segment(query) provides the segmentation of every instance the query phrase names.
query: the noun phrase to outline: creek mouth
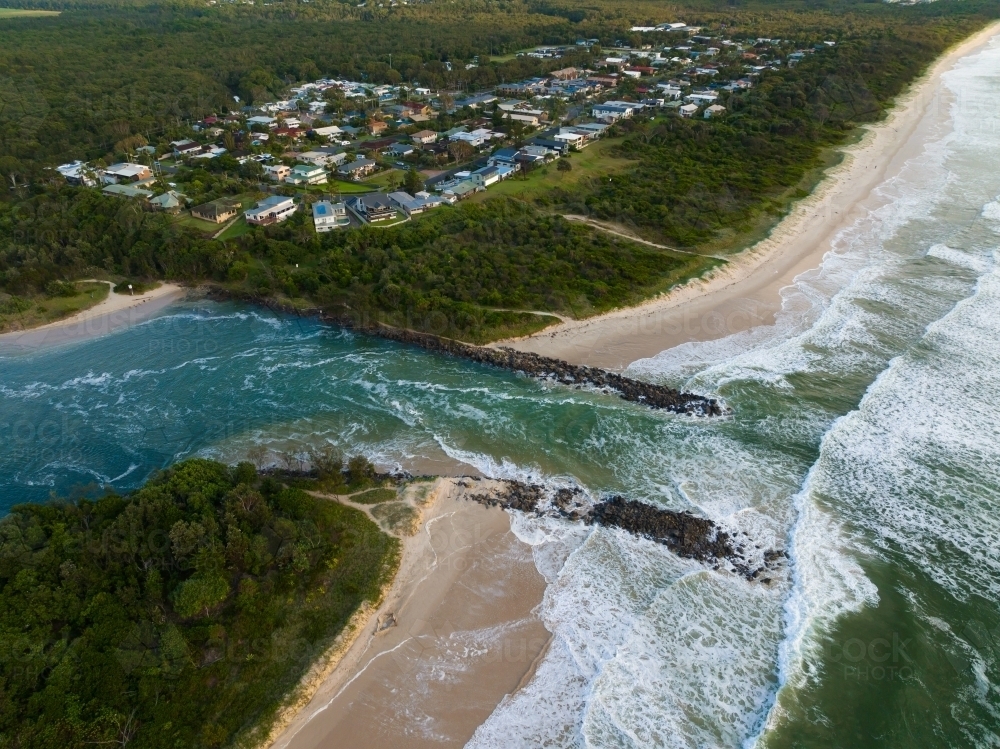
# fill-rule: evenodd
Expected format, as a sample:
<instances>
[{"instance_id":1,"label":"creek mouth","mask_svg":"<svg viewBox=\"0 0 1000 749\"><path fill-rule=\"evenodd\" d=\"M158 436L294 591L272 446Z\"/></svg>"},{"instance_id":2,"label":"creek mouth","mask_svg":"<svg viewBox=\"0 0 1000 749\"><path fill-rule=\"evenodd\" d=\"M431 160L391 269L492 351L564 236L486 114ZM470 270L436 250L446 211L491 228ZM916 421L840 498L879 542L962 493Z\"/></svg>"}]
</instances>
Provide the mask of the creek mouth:
<instances>
[{"instance_id":1,"label":"creek mouth","mask_svg":"<svg viewBox=\"0 0 1000 749\"><path fill-rule=\"evenodd\" d=\"M696 416L724 416L728 411L715 399L631 378L599 368L572 364L565 361L505 347L492 348L474 345L432 334L394 327L380 323L363 322L350 315L336 315L317 308L299 309L259 295L229 290L213 286L208 289L208 296L216 300L231 299L259 305L275 311L302 317L314 317L325 323L346 328L356 332L402 343L527 375L534 378L576 388L590 388L615 394L624 400L675 413Z\"/></svg>"}]
</instances>

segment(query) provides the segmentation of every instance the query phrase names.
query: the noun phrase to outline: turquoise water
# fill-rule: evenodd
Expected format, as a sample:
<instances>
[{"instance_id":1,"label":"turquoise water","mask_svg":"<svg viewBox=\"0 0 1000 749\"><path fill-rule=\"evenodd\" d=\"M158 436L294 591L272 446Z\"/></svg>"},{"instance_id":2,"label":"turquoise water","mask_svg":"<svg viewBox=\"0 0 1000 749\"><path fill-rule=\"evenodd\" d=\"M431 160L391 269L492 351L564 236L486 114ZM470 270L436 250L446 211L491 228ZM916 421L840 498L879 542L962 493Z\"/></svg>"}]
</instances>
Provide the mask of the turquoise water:
<instances>
[{"instance_id":1,"label":"turquoise water","mask_svg":"<svg viewBox=\"0 0 1000 749\"><path fill-rule=\"evenodd\" d=\"M530 684L500 705L474 737L471 746L743 747L994 746L1000 742L1000 392L1000 286L995 255L1000 244L999 45L964 60L944 81L956 95L947 122L902 173L879 188L886 205L846 229L820 269L804 274L786 291L778 324L706 344L689 344L631 365L632 374L723 398L733 416L709 420L654 412L611 396L570 389L237 305L190 302L173 306L155 319L105 337L25 355L0 355L0 498L4 507L61 493L135 488L152 471L191 454L235 461L262 445L275 462L325 442L412 471L456 470L582 486L594 497L610 491L707 515L767 548L787 548L791 562L769 587L709 570L620 531L586 528L551 519L513 518L549 585L540 612L554 640ZM432 720L413 728L434 735Z\"/></svg>"}]
</instances>

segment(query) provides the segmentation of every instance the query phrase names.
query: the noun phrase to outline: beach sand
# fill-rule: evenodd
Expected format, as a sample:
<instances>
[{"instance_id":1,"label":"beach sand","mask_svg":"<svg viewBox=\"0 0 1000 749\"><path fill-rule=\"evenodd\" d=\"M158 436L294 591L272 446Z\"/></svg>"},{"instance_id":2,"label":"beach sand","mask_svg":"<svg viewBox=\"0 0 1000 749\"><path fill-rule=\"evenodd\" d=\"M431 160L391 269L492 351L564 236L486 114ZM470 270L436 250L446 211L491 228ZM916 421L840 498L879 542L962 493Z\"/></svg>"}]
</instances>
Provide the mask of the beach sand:
<instances>
[{"instance_id":1,"label":"beach sand","mask_svg":"<svg viewBox=\"0 0 1000 749\"><path fill-rule=\"evenodd\" d=\"M481 493L493 482L439 478L430 492L417 533L403 540L403 556L397 578L378 610L368 612L356 630L356 638L321 683L305 686L312 696L271 744L276 749L312 749L316 747L384 747L463 746L501 700L527 678L551 637L535 613L546 587L532 560L531 549L512 534L507 513L463 498L467 492ZM391 613L393 624L378 632Z\"/></svg>"},{"instance_id":2,"label":"beach sand","mask_svg":"<svg viewBox=\"0 0 1000 749\"><path fill-rule=\"evenodd\" d=\"M907 161L920 154L929 136L948 126L952 95L941 84L941 77L958 59L977 50L1000 32L1000 24L993 24L960 44L939 59L900 99L884 121L868 126L860 142L843 148L844 159L829 171L810 196L801 200L767 237L703 279L696 280L637 307L618 310L591 318L558 324L529 337L496 342L492 346L506 346L580 364L620 370L639 359L649 357L685 342L717 339L761 325L771 325L781 308L781 289L791 284L799 274L818 267L841 231L883 204L885 199L872 191L879 185L899 173Z\"/></svg>"},{"instance_id":3,"label":"beach sand","mask_svg":"<svg viewBox=\"0 0 1000 749\"><path fill-rule=\"evenodd\" d=\"M146 319L184 295L185 289L175 284L166 283L141 295L117 294L111 288L107 298L98 304L65 319L27 330L0 334L0 349L19 351L26 351L103 335L120 328L136 324Z\"/></svg>"}]
</instances>

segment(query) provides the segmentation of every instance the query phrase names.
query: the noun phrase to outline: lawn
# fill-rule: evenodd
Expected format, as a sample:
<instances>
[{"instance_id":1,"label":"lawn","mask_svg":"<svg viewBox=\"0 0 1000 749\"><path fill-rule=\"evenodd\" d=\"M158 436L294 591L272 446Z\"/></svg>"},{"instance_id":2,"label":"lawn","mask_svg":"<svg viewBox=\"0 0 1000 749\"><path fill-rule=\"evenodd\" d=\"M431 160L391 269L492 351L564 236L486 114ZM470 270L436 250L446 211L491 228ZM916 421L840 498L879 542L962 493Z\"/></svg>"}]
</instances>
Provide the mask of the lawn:
<instances>
[{"instance_id":1,"label":"lawn","mask_svg":"<svg viewBox=\"0 0 1000 749\"><path fill-rule=\"evenodd\" d=\"M362 183L379 190L385 190L392 184L393 186L398 185L403 174L402 172L396 169L387 169L376 174L369 178L365 179Z\"/></svg>"},{"instance_id":2,"label":"lawn","mask_svg":"<svg viewBox=\"0 0 1000 749\"><path fill-rule=\"evenodd\" d=\"M41 17L56 16L60 15L61 11L36 10L12 8L0 8L0 19L19 17Z\"/></svg>"},{"instance_id":3,"label":"lawn","mask_svg":"<svg viewBox=\"0 0 1000 749\"><path fill-rule=\"evenodd\" d=\"M245 217L241 215L238 219L224 230L218 237L219 241L224 241L236 238L250 231L252 227L246 222Z\"/></svg>"},{"instance_id":4,"label":"lawn","mask_svg":"<svg viewBox=\"0 0 1000 749\"><path fill-rule=\"evenodd\" d=\"M586 178L611 174L629 167L633 162L629 160L611 156L609 152L620 143L621 138L599 140L578 152L574 152L565 157L572 168L568 171L559 171L558 166L559 160L545 166L536 168L523 177L519 175L510 178L503 182L489 187L486 192L478 193L468 198L473 201L482 201L496 195L505 195L520 198L530 199L537 195L547 193L557 187L569 187Z\"/></svg>"},{"instance_id":5,"label":"lawn","mask_svg":"<svg viewBox=\"0 0 1000 749\"><path fill-rule=\"evenodd\" d=\"M0 332L28 329L59 320L96 305L108 297L109 285L101 282L77 282L75 286L78 293L72 296L52 296L44 295L25 299L17 297L0 296Z\"/></svg>"},{"instance_id":6,"label":"lawn","mask_svg":"<svg viewBox=\"0 0 1000 749\"><path fill-rule=\"evenodd\" d=\"M376 188L363 183L339 180L334 180L325 185L317 186L320 192L346 195L368 193L374 191Z\"/></svg>"}]
</instances>

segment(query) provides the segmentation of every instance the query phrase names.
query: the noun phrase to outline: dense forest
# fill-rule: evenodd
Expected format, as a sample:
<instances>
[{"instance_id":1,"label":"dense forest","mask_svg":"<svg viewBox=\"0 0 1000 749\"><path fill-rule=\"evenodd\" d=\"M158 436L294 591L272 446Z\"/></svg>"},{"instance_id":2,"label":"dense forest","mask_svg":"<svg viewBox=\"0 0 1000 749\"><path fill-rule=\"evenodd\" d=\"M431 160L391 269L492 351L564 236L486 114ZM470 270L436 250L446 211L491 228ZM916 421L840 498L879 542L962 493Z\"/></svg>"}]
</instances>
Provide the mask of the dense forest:
<instances>
[{"instance_id":1,"label":"dense forest","mask_svg":"<svg viewBox=\"0 0 1000 749\"><path fill-rule=\"evenodd\" d=\"M161 473L132 495L15 506L0 526L0 745L25 749L101 745L137 747L216 747L251 738L272 719L281 702L363 602L375 600L397 564L398 544L359 512L258 474L249 462L234 468L194 458Z\"/></svg>"},{"instance_id":2,"label":"dense forest","mask_svg":"<svg viewBox=\"0 0 1000 749\"><path fill-rule=\"evenodd\" d=\"M54 280L87 274L217 281L248 293L286 297L299 306L322 305L476 341L538 327L543 319L496 310L536 308L580 316L635 301L709 269L716 260L659 250L568 224L560 214L583 214L615 222L650 240L697 252L730 252L775 221L858 126L878 119L901 91L941 52L1000 14L1000 6L986 0L950 0L907 6L849 0L735 0L724 6L702 0L671 4L596 0L583 7L564 1L472 0L376 5L324 1L257 4L19 0L22 5L64 9L61 17L0 20L0 173L10 188L0 199L0 289L8 296L31 297ZM752 89L721 94L728 115L716 121L640 117L617 125L615 156L633 163L610 178L584 178L528 200L501 198L449 210L391 230L365 230L317 238L304 217L225 242L210 241L163 216L149 214L126 201L63 186L48 166L75 158L114 158L117 144L134 137L183 136L188 121L245 101L274 98L294 83L326 75L472 91L564 66L568 60L513 57L509 52L534 44L597 38L602 45L666 42L666 34L638 36L630 26L678 20L752 44L758 38L786 37L814 51L794 67L766 70ZM219 190L241 191L239 174L219 183Z\"/></svg>"}]
</instances>

